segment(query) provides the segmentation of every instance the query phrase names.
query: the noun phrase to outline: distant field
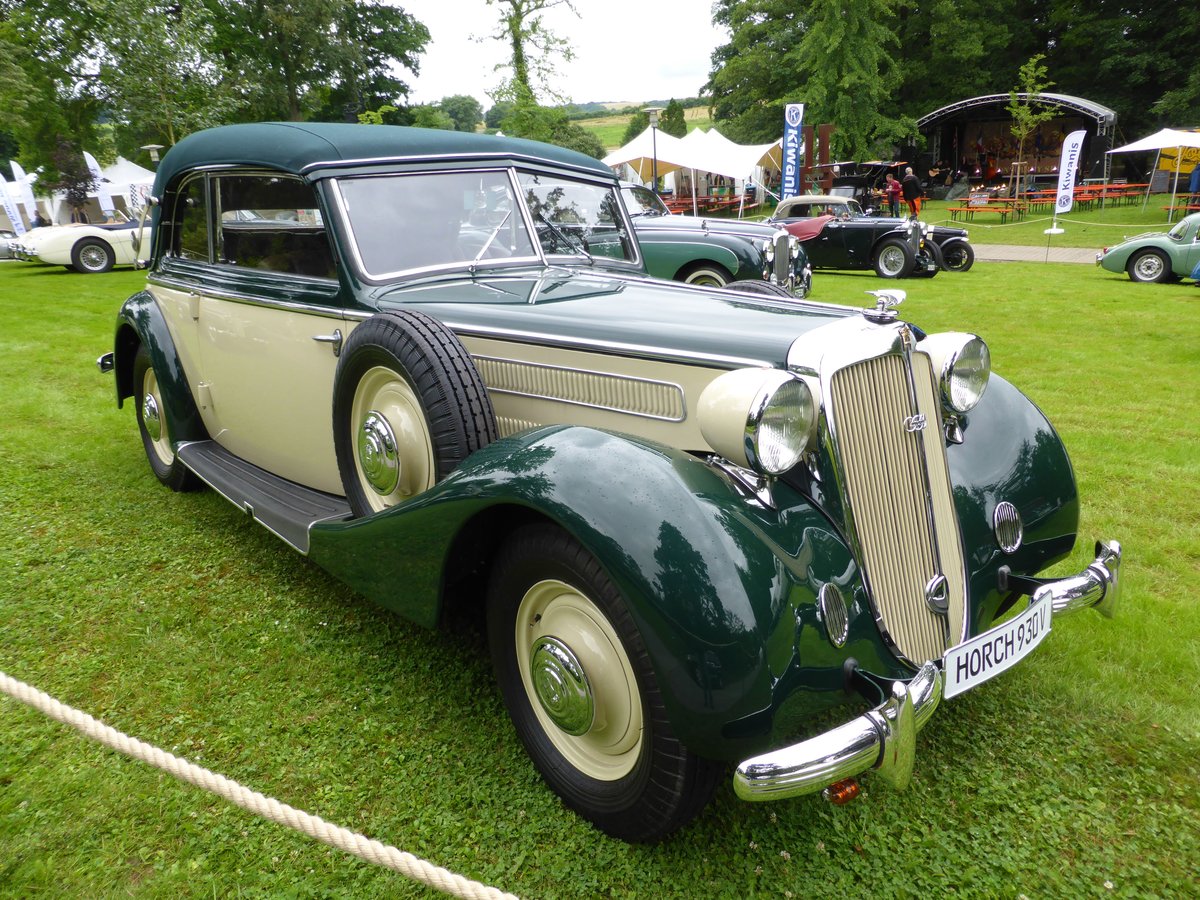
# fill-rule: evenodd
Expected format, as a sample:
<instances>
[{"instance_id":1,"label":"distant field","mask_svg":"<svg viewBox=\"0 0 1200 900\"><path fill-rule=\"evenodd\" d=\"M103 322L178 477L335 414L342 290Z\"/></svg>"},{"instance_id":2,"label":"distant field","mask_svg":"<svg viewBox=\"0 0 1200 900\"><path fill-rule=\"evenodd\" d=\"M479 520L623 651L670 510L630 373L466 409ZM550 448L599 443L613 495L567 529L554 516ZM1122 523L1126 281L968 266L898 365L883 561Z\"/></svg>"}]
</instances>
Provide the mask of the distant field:
<instances>
[{"instance_id":1,"label":"distant field","mask_svg":"<svg viewBox=\"0 0 1200 900\"><path fill-rule=\"evenodd\" d=\"M622 145L625 132L632 115L626 114L600 117L580 120L579 124L597 135L607 150L614 150ZM685 119L689 131L699 128L712 128L712 121L707 107L698 106L685 109Z\"/></svg>"}]
</instances>

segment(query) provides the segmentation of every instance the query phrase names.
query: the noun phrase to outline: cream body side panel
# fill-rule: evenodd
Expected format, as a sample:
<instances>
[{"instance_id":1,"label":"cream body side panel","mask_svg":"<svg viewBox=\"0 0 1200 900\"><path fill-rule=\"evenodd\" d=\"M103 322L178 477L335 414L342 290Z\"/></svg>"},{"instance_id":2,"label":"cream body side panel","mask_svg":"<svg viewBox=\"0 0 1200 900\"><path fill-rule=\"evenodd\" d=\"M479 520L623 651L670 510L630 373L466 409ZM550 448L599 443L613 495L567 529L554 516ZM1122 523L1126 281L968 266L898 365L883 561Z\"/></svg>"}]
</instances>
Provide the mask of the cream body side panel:
<instances>
[{"instance_id":1,"label":"cream body side panel","mask_svg":"<svg viewBox=\"0 0 1200 900\"><path fill-rule=\"evenodd\" d=\"M695 410L700 392L725 369L510 342L467 335L461 337L486 382L502 436L527 428L551 424L575 424L628 433L688 451L712 451L701 433Z\"/></svg>"},{"instance_id":2,"label":"cream body side panel","mask_svg":"<svg viewBox=\"0 0 1200 900\"><path fill-rule=\"evenodd\" d=\"M344 493L334 453L332 429L332 391L337 359L330 344L314 341L314 336L332 334L336 328L347 332L345 320L338 314L317 314L205 296L201 299L198 333L200 368L212 409L204 418L214 439L232 453L275 474L315 489L339 495Z\"/></svg>"},{"instance_id":3,"label":"cream body side panel","mask_svg":"<svg viewBox=\"0 0 1200 900\"><path fill-rule=\"evenodd\" d=\"M192 309L198 309L198 295L188 291L152 283L147 285L147 289L154 297L163 313L169 331L174 341L177 354L205 427L210 435L215 434L216 425L210 406L202 405L199 388L202 381L199 349L199 336L198 321L192 317Z\"/></svg>"}]
</instances>

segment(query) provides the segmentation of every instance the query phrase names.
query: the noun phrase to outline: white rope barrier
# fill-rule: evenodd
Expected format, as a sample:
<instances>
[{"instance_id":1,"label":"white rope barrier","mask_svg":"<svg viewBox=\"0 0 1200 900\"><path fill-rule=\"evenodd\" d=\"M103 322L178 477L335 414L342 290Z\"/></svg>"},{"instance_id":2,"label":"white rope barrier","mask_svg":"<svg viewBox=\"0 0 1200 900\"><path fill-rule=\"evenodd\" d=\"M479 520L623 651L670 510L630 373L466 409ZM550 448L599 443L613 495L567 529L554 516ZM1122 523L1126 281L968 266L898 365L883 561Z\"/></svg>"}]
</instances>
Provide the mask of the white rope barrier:
<instances>
[{"instance_id":1,"label":"white rope barrier","mask_svg":"<svg viewBox=\"0 0 1200 900\"><path fill-rule=\"evenodd\" d=\"M76 729L86 736L132 758L156 767L183 781L207 790L248 811L375 864L387 867L437 890L467 900L516 900L515 896L465 878L407 853L350 831L241 786L231 780L122 733L86 714L63 704L43 692L0 672L0 691L58 721Z\"/></svg>"}]
</instances>

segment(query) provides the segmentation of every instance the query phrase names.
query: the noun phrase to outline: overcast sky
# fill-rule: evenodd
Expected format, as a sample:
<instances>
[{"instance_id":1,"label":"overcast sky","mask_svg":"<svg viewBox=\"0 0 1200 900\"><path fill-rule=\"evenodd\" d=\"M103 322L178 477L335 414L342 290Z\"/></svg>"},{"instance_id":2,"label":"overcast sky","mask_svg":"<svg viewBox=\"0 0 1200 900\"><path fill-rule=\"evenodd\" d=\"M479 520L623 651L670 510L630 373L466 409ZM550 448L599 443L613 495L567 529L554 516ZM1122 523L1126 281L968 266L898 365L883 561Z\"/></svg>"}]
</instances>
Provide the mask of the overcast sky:
<instances>
[{"instance_id":1,"label":"overcast sky","mask_svg":"<svg viewBox=\"0 0 1200 900\"><path fill-rule=\"evenodd\" d=\"M711 0L574 0L578 18L562 7L549 11L544 18L549 29L572 42L577 56L573 63L561 65L553 86L569 100L578 103L620 101L638 102L696 96L709 75L711 52L729 36L711 23ZM499 25L499 11L482 0L392 0L428 27L432 38L420 61L420 76L408 80L412 88L411 103L434 103L449 95L466 94L476 97L486 110L493 102L487 93L506 73L494 71L495 64L508 61L507 46L491 38ZM475 37L486 38L482 43L471 40Z\"/></svg>"}]
</instances>

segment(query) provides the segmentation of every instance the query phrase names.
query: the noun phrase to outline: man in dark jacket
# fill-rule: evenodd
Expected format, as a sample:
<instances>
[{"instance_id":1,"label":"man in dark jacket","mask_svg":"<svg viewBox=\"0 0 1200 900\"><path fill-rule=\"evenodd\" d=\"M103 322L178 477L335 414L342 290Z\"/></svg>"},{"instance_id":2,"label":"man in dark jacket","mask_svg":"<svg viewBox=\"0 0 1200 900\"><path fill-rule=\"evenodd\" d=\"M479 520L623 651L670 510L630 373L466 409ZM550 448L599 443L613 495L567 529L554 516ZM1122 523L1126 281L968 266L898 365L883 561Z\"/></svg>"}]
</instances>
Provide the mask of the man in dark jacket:
<instances>
[{"instance_id":1,"label":"man in dark jacket","mask_svg":"<svg viewBox=\"0 0 1200 900\"><path fill-rule=\"evenodd\" d=\"M910 216L915 218L919 215L922 192L922 186L920 180L913 172L912 167L906 167L904 177L901 183L902 196L909 208Z\"/></svg>"}]
</instances>

